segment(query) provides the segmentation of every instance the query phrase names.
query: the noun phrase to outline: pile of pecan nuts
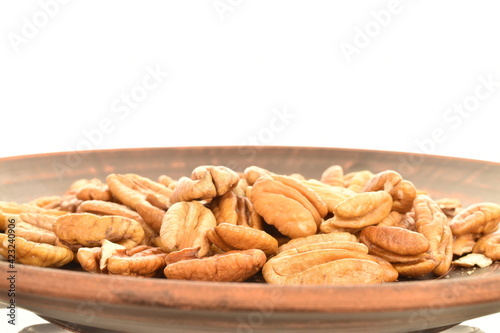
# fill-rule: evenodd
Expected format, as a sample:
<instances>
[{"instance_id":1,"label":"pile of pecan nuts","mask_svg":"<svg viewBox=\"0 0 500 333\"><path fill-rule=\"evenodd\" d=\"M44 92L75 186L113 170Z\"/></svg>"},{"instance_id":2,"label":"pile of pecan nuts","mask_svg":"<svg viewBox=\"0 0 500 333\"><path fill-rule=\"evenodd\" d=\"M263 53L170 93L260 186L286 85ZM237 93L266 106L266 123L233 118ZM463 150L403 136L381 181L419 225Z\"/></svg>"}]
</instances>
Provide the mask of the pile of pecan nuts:
<instances>
[{"instance_id":1,"label":"pile of pecan nuts","mask_svg":"<svg viewBox=\"0 0 500 333\"><path fill-rule=\"evenodd\" d=\"M55 268L77 264L85 271L104 274L189 280L241 282L261 273L266 282L276 284L370 284L397 281L401 277L444 276L454 264L465 266L485 266L500 259L500 233L496 232L500 222L500 205L495 203L479 203L463 208L459 200L446 198L434 200L396 172L388 170L375 174L366 170L347 173L337 164L325 170L319 179L306 179L300 174L280 175L256 166L250 166L241 174L226 167L209 165L196 167L190 176L175 180L165 175L159 177L156 181L136 174L109 174L104 182L98 179L82 179L73 183L63 195L42 197L27 203L0 202L0 254L7 259L9 244L13 244L10 227L14 224L16 261L23 264Z\"/></svg>"}]
</instances>

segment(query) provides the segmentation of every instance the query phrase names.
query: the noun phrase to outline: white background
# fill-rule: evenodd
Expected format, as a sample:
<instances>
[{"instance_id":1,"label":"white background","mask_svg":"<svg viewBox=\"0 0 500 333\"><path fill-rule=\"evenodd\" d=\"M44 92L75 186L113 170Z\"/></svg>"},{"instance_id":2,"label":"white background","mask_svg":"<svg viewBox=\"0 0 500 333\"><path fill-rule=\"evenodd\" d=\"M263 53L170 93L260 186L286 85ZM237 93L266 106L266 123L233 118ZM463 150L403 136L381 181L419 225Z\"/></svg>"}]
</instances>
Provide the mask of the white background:
<instances>
[{"instance_id":1,"label":"white background","mask_svg":"<svg viewBox=\"0 0 500 333\"><path fill-rule=\"evenodd\" d=\"M164 146L219 145L282 145L360 148L430 153L500 162L500 45L498 37L500 26L498 1L409 1L400 3L387 1L242 1L238 0L174 1L40 1L1 1L0 6L0 157L67 150ZM472 323L489 333L500 317L496 315ZM154 70L161 72L157 82L147 76ZM23 317L20 326L36 322ZM2 317L0 324L3 332L7 321ZM131 95L131 107L123 102ZM276 114L288 114L285 121ZM144 79L150 90L143 88Z\"/></svg>"}]
</instances>

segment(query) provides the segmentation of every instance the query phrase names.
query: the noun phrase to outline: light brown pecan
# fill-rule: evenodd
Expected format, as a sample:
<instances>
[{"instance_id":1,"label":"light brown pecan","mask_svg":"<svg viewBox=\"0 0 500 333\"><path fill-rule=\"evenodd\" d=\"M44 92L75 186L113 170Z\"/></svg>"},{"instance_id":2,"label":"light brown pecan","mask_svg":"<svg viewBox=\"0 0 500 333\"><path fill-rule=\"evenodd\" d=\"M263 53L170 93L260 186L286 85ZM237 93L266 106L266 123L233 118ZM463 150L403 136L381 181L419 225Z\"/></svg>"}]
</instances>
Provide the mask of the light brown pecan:
<instances>
[{"instance_id":1,"label":"light brown pecan","mask_svg":"<svg viewBox=\"0 0 500 333\"><path fill-rule=\"evenodd\" d=\"M457 259L457 260L452 261L452 264L456 266L467 267L479 266L479 267L483 268L489 266L493 263L492 259L491 259L484 255L479 253L470 253L466 255Z\"/></svg>"},{"instance_id":2,"label":"light brown pecan","mask_svg":"<svg viewBox=\"0 0 500 333\"><path fill-rule=\"evenodd\" d=\"M120 216L135 220L140 224L144 231L146 241L149 243L158 235L142 218L136 211L132 210L126 206L121 204L110 202L98 200L89 200L81 203L77 211L79 213L89 213L101 216Z\"/></svg>"},{"instance_id":3,"label":"light brown pecan","mask_svg":"<svg viewBox=\"0 0 500 333\"><path fill-rule=\"evenodd\" d=\"M101 247L85 248L82 247L78 249L76 256L77 260L83 269L88 272L95 273L101 273L100 265L99 265L101 257Z\"/></svg>"},{"instance_id":4,"label":"light brown pecan","mask_svg":"<svg viewBox=\"0 0 500 333\"><path fill-rule=\"evenodd\" d=\"M177 184L177 180L175 180L170 177L166 175L161 175L158 179L158 183L159 183L172 190L174 190Z\"/></svg>"},{"instance_id":5,"label":"light brown pecan","mask_svg":"<svg viewBox=\"0 0 500 333\"><path fill-rule=\"evenodd\" d=\"M399 227L413 231L415 231L416 230L414 218L413 218L412 214L406 213L407 214L402 214L398 212L394 211L391 211L390 214L379 223L378 226L390 226Z\"/></svg>"},{"instance_id":6,"label":"light brown pecan","mask_svg":"<svg viewBox=\"0 0 500 333\"><path fill-rule=\"evenodd\" d=\"M417 256L426 253L430 247L430 243L422 234L398 227L386 226L373 226L363 229L360 235L360 242L364 243L369 248L370 252L383 258L391 262L393 261L388 258L384 257L383 253L390 253L402 256Z\"/></svg>"},{"instance_id":7,"label":"light brown pecan","mask_svg":"<svg viewBox=\"0 0 500 333\"><path fill-rule=\"evenodd\" d=\"M29 223L24 222L21 217L16 224L16 235L30 241L38 243L43 243L52 245L56 245L56 240L57 238L53 231L52 231L37 227Z\"/></svg>"},{"instance_id":8,"label":"light brown pecan","mask_svg":"<svg viewBox=\"0 0 500 333\"><path fill-rule=\"evenodd\" d=\"M299 238L293 239L282 245L278 249L278 253L280 253L293 248L297 248L306 245L326 242L339 241L358 242L357 238L353 234L346 232L333 232L326 234L317 234Z\"/></svg>"},{"instance_id":9,"label":"light brown pecan","mask_svg":"<svg viewBox=\"0 0 500 333\"><path fill-rule=\"evenodd\" d=\"M320 181L328 185L342 187L344 186L344 174L342 166L338 165L333 165L329 167L322 173L320 180Z\"/></svg>"},{"instance_id":10,"label":"light brown pecan","mask_svg":"<svg viewBox=\"0 0 500 333\"><path fill-rule=\"evenodd\" d=\"M375 175L367 182L363 188L363 192L378 191L383 190L391 194L393 201L393 205L392 209L401 213L409 212L413 206L413 202L417 195L416 187L411 182L404 180L400 174L392 170L386 170Z\"/></svg>"},{"instance_id":11,"label":"light brown pecan","mask_svg":"<svg viewBox=\"0 0 500 333\"><path fill-rule=\"evenodd\" d=\"M101 180L96 178L89 179L80 179L73 182L61 198L61 202L59 208L62 210L70 212L75 212L80 204L83 200L87 200L93 195L99 198L103 198L107 200L111 200L111 195L105 184L103 184Z\"/></svg>"},{"instance_id":12,"label":"light brown pecan","mask_svg":"<svg viewBox=\"0 0 500 333\"><path fill-rule=\"evenodd\" d=\"M391 264L381 259L359 251L331 248L322 248L318 249L307 244L306 246L292 249L282 252L268 261L263 268L263 276L268 283L279 284L339 284L341 285L370 284L396 281L398 274L391 265ZM321 247L321 243L312 244Z\"/></svg>"},{"instance_id":13,"label":"light brown pecan","mask_svg":"<svg viewBox=\"0 0 500 333\"><path fill-rule=\"evenodd\" d=\"M168 253L166 257L165 258L166 265L167 265L181 261L186 260L197 259L201 259L198 255L200 248L201 247L197 247L195 248L184 248L184 249Z\"/></svg>"},{"instance_id":14,"label":"light brown pecan","mask_svg":"<svg viewBox=\"0 0 500 333\"><path fill-rule=\"evenodd\" d=\"M436 201L436 202L443 212L447 217L454 217L457 213L463 209L462 204L460 199L452 198L442 198L437 200Z\"/></svg>"},{"instance_id":15,"label":"light brown pecan","mask_svg":"<svg viewBox=\"0 0 500 333\"><path fill-rule=\"evenodd\" d=\"M128 247L133 247L142 244L145 239L144 231L137 221L125 217L117 216L99 216L87 213L73 213L59 217L54 224L54 231L60 243L76 251L81 247L93 247L101 245L101 241L105 239L113 242L122 244Z\"/></svg>"},{"instance_id":16,"label":"light brown pecan","mask_svg":"<svg viewBox=\"0 0 500 333\"><path fill-rule=\"evenodd\" d=\"M443 275L449 270L453 254L452 243L453 245L453 238L447 218L436 203L431 198L426 195L418 195L414 202L415 224L417 231L426 237L430 244L429 253L436 265L436 266L432 273L439 275Z\"/></svg>"},{"instance_id":17,"label":"light brown pecan","mask_svg":"<svg viewBox=\"0 0 500 333\"><path fill-rule=\"evenodd\" d=\"M494 261L500 261L500 233L495 233L493 234L489 234L482 237L478 240L474 247L472 251L474 253L478 253L483 254L487 257Z\"/></svg>"},{"instance_id":18,"label":"light brown pecan","mask_svg":"<svg viewBox=\"0 0 500 333\"><path fill-rule=\"evenodd\" d=\"M331 186L323 183L313 179L302 181L304 185L315 192L327 206L328 212L332 213L334 209L339 203L347 198L356 194L356 192L350 190L343 187L335 186Z\"/></svg>"},{"instance_id":19,"label":"light brown pecan","mask_svg":"<svg viewBox=\"0 0 500 333\"><path fill-rule=\"evenodd\" d=\"M431 272L435 269L436 265L434 261L430 259L426 258L421 258L420 260L407 263L399 262L401 263L392 263L393 267L398 271L399 275L409 277L421 277Z\"/></svg>"},{"instance_id":20,"label":"light brown pecan","mask_svg":"<svg viewBox=\"0 0 500 333\"><path fill-rule=\"evenodd\" d=\"M173 191L165 186L150 179L136 174L109 174L106 179L107 183L112 194L122 203L133 209L135 209L138 202L146 201L158 208L165 210L170 206L170 198L173 192Z\"/></svg>"},{"instance_id":21,"label":"light brown pecan","mask_svg":"<svg viewBox=\"0 0 500 333\"><path fill-rule=\"evenodd\" d=\"M247 226L235 225L226 223L222 223L208 231L207 236L212 243L224 251L240 250L259 249L268 255L275 254L278 248L278 244L277 240L264 231L251 228Z\"/></svg>"},{"instance_id":22,"label":"light brown pecan","mask_svg":"<svg viewBox=\"0 0 500 333\"><path fill-rule=\"evenodd\" d=\"M495 232L498 228L500 221L500 205L495 203L484 203L474 204L459 212L450 222L450 227L454 236L459 236L467 234L481 234L483 235Z\"/></svg>"},{"instance_id":23,"label":"light brown pecan","mask_svg":"<svg viewBox=\"0 0 500 333\"><path fill-rule=\"evenodd\" d=\"M119 251L121 250L125 250L127 248L123 245L114 243L106 239L105 239L100 242L101 244L100 250L101 249L100 255L99 268L101 272L106 273L108 272L107 267L108 263L108 259L114 255ZM133 246L129 247L133 249Z\"/></svg>"},{"instance_id":24,"label":"light brown pecan","mask_svg":"<svg viewBox=\"0 0 500 333\"><path fill-rule=\"evenodd\" d=\"M322 219L327 213L327 209L326 205L315 192L309 189L295 179L284 176L275 176L271 177L265 176L260 177L253 185L250 198L256 212L268 223L276 227L282 234L292 238L302 237L315 234Z\"/></svg>"},{"instance_id":25,"label":"light brown pecan","mask_svg":"<svg viewBox=\"0 0 500 333\"><path fill-rule=\"evenodd\" d=\"M29 202L28 203L28 204L37 206L38 207L46 209L59 209L62 202L62 200L61 196L44 196L35 199Z\"/></svg>"},{"instance_id":26,"label":"light brown pecan","mask_svg":"<svg viewBox=\"0 0 500 333\"><path fill-rule=\"evenodd\" d=\"M333 210L334 216L331 218L323 222L321 226L321 231L327 233L336 228L341 228L360 229L371 225L375 225L381 222L390 213L392 205L392 198L386 191L378 191L376 192L370 192L358 193L338 203Z\"/></svg>"},{"instance_id":27,"label":"light brown pecan","mask_svg":"<svg viewBox=\"0 0 500 333\"><path fill-rule=\"evenodd\" d=\"M19 214L19 219L24 222L32 225L38 228L43 229L49 231L53 231L53 225L55 221L57 218L57 216L40 213L23 213Z\"/></svg>"},{"instance_id":28,"label":"light brown pecan","mask_svg":"<svg viewBox=\"0 0 500 333\"><path fill-rule=\"evenodd\" d=\"M76 191L76 198L83 201L90 200L95 200L110 201L112 200L112 196L107 184L103 183L97 179L92 179L88 184L81 187Z\"/></svg>"},{"instance_id":29,"label":"light brown pecan","mask_svg":"<svg viewBox=\"0 0 500 333\"><path fill-rule=\"evenodd\" d=\"M0 231L5 231L8 227L9 222L8 221L9 217L14 217L19 218L21 214L27 213L32 214L41 214L48 217L43 219L49 219L52 217L56 218L63 215L67 214L68 212L54 209L47 209L41 208L37 206L29 204L19 204L14 202L10 202L0 201ZM30 221L35 219L33 217Z\"/></svg>"},{"instance_id":30,"label":"light brown pecan","mask_svg":"<svg viewBox=\"0 0 500 333\"><path fill-rule=\"evenodd\" d=\"M256 166L249 166L251 167L247 167L244 171L244 176L246 181L249 186L253 186L257 179L261 177L262 176L269 176L271 177L276 174L272 172L263 168Z\"/></svg>"},{"instance_id":31,"label":"light brown pecan","mask_svg":"<svg viewBox=\"0 0 500 333\"><path fill-rule=\"evenodd\" d=\"M171 197L171 202L174 203L184 201L200 200L211 199L217 196L223 195L231 189L236 186L239 180L239 175L229 168L222 166L212 166L201 166L194 169L191 175L191 178L183 177L180 178Z\"/></svg>"},{"instance_id":32,"label":"light brown pecan","mask_svg":"<svg viewBox=\"0 0 500 333\"><path fill-rule=\"evenodd\" d=\"M249 186L245 178L244 179L244 174L240 174L240 178L237 184L233 189L232 187L232 192L237 196L246 197L246 190Z\"/></svg>"},{"instance_id":33,"label":"light brown pecan","mask_svg":"<svg viewBox=\"0 0 500 333\"><path fill-rule=\"evenodd\" d=\"M138 212L146 223L158 234L161 225L161 221L165 212L171 204L170 199L173 191L160 183L155 182L148 178L133 174L110 174L107 178L107 183L112 194L122 203Z\"/></svg>"},{"instance_id":34,"label":"light brown pecan","mask_svg":"<svg viewBox=\"0 0 500 333\"><path fill-rule=\"evenodd\" d=\"M8 258L9 250L9 245L15 244L16 255L15 260L20 263L34 266L59 268L71 262L74 257L73 252L67 248L28 241L21 237L10 238L5 234L0 234L0 254L6 258Z\"/></svg>"},{"instance_id":35,"label":"light brown pecan","mask_svg":"<svg viewBox=\"0 0 500 333\"><path fill-rule=\"evenodd\" d=\"M107 260L107 269L109 274L114 275L134 276L143 277L155 277L161 274L166 265L165 258L167 254L161 249L156 247L140 246L129 250L121 249L123 250L118 250Z\"/></svg>"},{"instance_id":36,"label":"light brown pecan","mask_svg":"<svg viewBox=\"0 0 500 333\"><path fill-rule=\"evenodd\" d=\"M211 244L206 235L209 229L216 227L216 220L212 212L197 201L179 202L172 205L165 215L162 224L160 232L161 241L164 248L170 251L194 247L201 247L198 253L199 257L203 257L209 252Z\"/></svg>"},{"instance_id":37,"label":"light brown pecan","mask_svg":"<svg viewBox=\"0 0 500 333\"><path fill-rule=\"evenodd\" d=\"M477 236L472 234L465 234L465 235L454 237L453 242L452 249L453 247L453 254L460 256L465 255L463 254L471 253L473 249L476 244Z\"/></svg>"},{"instance_id":38,"label":"light brown pecan","mask_svg":"<svg viewBox=\"0 0 500 333\"><path fill-rule=\"evenodd\" d=\"M214 214L217 224L225 223L248 226L262 231L263 225L262 217L256 213L251 202L247 197L237 196L232 190L222 196L214 198L210 204L210 208Z\"/></svg>"},{"instance_id":39,"label":"light brown pecan","mask_svg":"<svg viewBox=\"0 0 500 333\"><path fill-rule=\"evenodd\" d=\"M370 180L373 175L372 171L364 170L363 171L359 171L351 172L347 174L344 175L344 187L345 187L350 190L355 192L358 193L362 192L363 188L368 181Z\"/></svg>"},{"instance_id":40,"label":"light brown pecan","mask_svg":"<svg viewBox=\"0 0 500 333\"><path fill-rule=\"evenodd\" d=\"M241 251L232 251L204 258L178 261L167 265L164 271L165 276L170 279L206 281L223 282L241 282L246 280L257 273L262 267L266 261L266 256L263 251L256 249Z\"/></svg>"}]
</instances>

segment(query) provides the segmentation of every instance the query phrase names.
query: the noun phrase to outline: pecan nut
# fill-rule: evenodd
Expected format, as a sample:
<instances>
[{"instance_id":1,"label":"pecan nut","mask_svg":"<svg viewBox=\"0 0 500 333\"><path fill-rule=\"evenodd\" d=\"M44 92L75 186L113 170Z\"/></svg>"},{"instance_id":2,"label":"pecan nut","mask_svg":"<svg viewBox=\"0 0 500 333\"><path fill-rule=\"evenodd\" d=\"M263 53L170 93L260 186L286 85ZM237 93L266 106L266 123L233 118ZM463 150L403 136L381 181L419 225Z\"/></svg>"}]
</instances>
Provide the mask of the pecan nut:
<instances>
[{"instance_id":1,"label":"pecan nut","mask_svg":"<svg viewBox=\"0 0 500 333\"><path fill-rule=\"evenodd\" d=\"M144 231L146 241L150 242L159 235L146 223L144 221L140 214L124 205L116 203L98 200L89 200L81 203L77 210L77 213L88 213L97 215L102 216L120 216L135 220L140 224Z\"/></svg>"},{"instance_id":2,"label":"pecan nut","mask_svg":"<svg viewBox=\"0 0 500 333\"><path fill-rule=\"evenodd\" d=\"M478 253L483 254L494 261L500 261L500 233L495 233L493 234L489 234L482 237L478 240L474 247L472 251L474 253Z\"/></svg>"},{"instance_id":3,"label":"pecan nut","mask_svg":"<svg viewBox=\"0 0 500 333\"><path fill-rule=\"evenodd\" d=\"M172 205L164 216L160 232L161 241L165 249L169 251L178 250L186 248L197 247L201 247L198 253L199 257L203 257L209 252L211 244L206 235L209 229L216 227L216 220L212 212L197 201L191 201L189 202L178 202Z\"/></svg>"},{"instance_id":4,"label":"pecan nut","mask_svg":"<svg viewBox=\"0 0 500 333\"><path fill-rule=\"evenodd\" d=\"M215 216L217 224L226 223L247 226L257 229L262 230L263 226L262 217L256 213L251 201L247 197L237 196L233 191L229 191L222 196L214 198L210 204L210 207Z\"/></svg>"},{"instance_id":5,"label":"pecan nut","mask_svg":"<svg viewBox=\"0 0 500 333\"><path fill-rule=\"evenodd\" d=\"M426 237L430 244L429 253L436 265L433 271L434 274L441 275L446 274L450 267L453 255L453 236L446 216L441 210L435 201L426 195L418 195L414 202L415 224L417 231Z\"/></svg>"},{"instance_id":6,"label":"pecan nut","mask_svg":"<svg viewBox=\"0 0 500 333\"><path fill-rule=\"evenodd\" d=\"M165 212L171 204L170 198L173 192L172 190L161 184L153 181L151 179L134 174L109 174L106 180L112 194L122 203L138 212L146 223L158 234L161 225L161 221Z\"/></svg>"},{"instance_id":7,"label":"pecan nut","mask_svg":"<svg viewBox=\"0 0 500 333\"><path fill-rule=\"evenodd\" d=\"M376 192L370 192L358 193L345 199L336 205L333 210L334 216L331 218L323 222L321 226L321 231L326 233L330 232L336 228L360 229L372 225L380 223L390 213L392 205L392 198L386 191L378 191Z\"/></svg>"},{"instance_id":8,"label":"pecan nut","mask_svg":"<svg viewBox=\"0 0 500 333\"><path fill-rule=\"evenodd\" d=\"M409 212L413 206L413 202L417 196L417 192L415 186L411 182L404 180L400 174L392 170L386 170L375 175L367 182L363 188L363 192L378 191L383 190L388 192L393 197L393 205L392 209L401 213Z\"/></svg>"},{"instance_id":9,"label":"pecan nut","mask_svg":"<svg viewBox=\"0 0 500 333\"><path fill-rule=\"evenodd\" d=\"M219 248L224 251L258 249L269 255L276 253L278 248L278 241L267 233L263 231L255 229L245 226L223 223L208 231L207 235L210 241Z\"/></svg>"},{"instance_id":10,"label":"pecan nut","mask_svg":"<svg viewBox=\"0 0 500 333\"><path fill-rule=\"evenodd\" d=\"M22 213L37 214L41 214L47 217L37 219L44 219L44 224L48 224L51 217L56 218L63 215L67 214L68 212L55 209L45 209L34 205L28 204L20 204L13 202L8 202L0 201L0 231L4 231L8 229L8 218L11 216L15 216L19 217ZM30 218L29 221L34 221L36 218ZM41 227L39 224L35 226Z\"/></svg>"},{"instance_id":11,"label":"pecan nut","mask_svg":"<svg viewBox=\"0 0 500 333\"><path fill-rule=\"evenodd\" d=\"M78 249L76 256L77 260L83 269L88 272L95 273L101 273L100 265L99 265L101 257L101 248L99 247L87 248L83 247Z\"/></svg>"},{"instance_id":12,"label":"pecan nut","mask_svg":"<svg viewBox=\"0 0 500 333\"><path fill-rule=\"evenodd\" d=\"M453 235L458 236L469 234L481 234L483 235L495 232L498 228L500 221L500 205L495 203L479 203L467 207L467 208L461 211L451 220L450 225Z\"/></svg>"},{"instance_id":13,"label":"pecan nut","mask_svg":"<svg viewBox=\"0 0 500 333\"><path fill-rule=\"evenodd\" d=\"M194 169L191 175L191 178L183 177L180 178L171 196L171 202L174 203L183 201L202 200L214 198L214 197L223 195L238 184L239 179L239 175L235 172L228 168L223 166L201 166Z\"/></svg>"},{"instance_id":14,"label":"pecan nut","mask_svg":"<svg viewBox=\"0 0 500 333\"><path fill-rule=\"evenodd\" d=\"M362 192L363 189L366 183L373 177L373 173L372 172L367 170L362 170L364 171L359 171L351 172L347 174L344 175L344 187L345 187L350 190L355 192L358 193Z\"/></svg>"},{"instance_id":15,"label":"pecan nut","mask_svg":"<svg viewBox=\"0 0 500 333\"><path fill-rule=\"evenodd\" d=\"M329 167L322 173L320 180L320 181L328 185L342 187L344 186L344 174L342 166L338 165L333 165Z\"/></svg>"},{"instance_id":16,"label":"pecan nut","mask_svg":"<svg viewBox=\"0 0 500 333\"><path fill-rule=\"evenodd\" d=\"M328 185L316 180L306 180L301 182L307 187L315 192L327 206L328 212L333 213L334 208L342 201L356 194L356 192L350 190L343 187L336 186L332 186Z\"/></svg>"},{"instance_id":17,"label":"pecan nut","mask_svg":"<svg viewBox=\"0 0 500 333\"><path fill-rule=\"evenodd\" d=\"M453 254L460 256L464 254L471 253L476 243L477 238L476 235L470 234L465 234L465 235L454 237L453 242L452 249L453 247Z\"/></svg>"},{"instance_id":18,"label":"pecan nut","mask_svg":"<svg viewBox=\"0 0 500 333\"><path fill-rule=\"evenodd\" d=\"M67 248L48 244L45 244L28 241L21 237L15 237L16 261L23 264L35 266L59 268L71 262L74 257L73 252ZM8 258L9 248L9 239L7 234L0 234L0 254L6 258Z\"/></svg>"},{"instance_id":19,"label":"pecan nut","mask_svg":"<svg viewBox=\"0 0 500 333\"><path fill-rule=\"evenodd\" d=\"M21 217L16 224L16 236L20 236L26 240L38 243L43 243L53 245L55 245L57 237L53 231L37 227L32 224L25 222Z\"/></svg>"},{"instance_id":20,"label":"pecan nut","mask_svg":"<svg viewBox=\"0 0 500 333\"><path fill-rule=\"evenodd\" d=\"M395 281L398 277L398 273L394 269L391 264L384 260L359 251L331 248L311 248L307 244L306 246L292 249L285 251L270 259L264 266L262 271L265 279L268 283L279 284L336 284L343 285L366 284L371 284Z\"/></svg>"},{"instance_id":21,"label":"pecan nut","mask_svg":"<svg viewBox=\"0 0 500 333\"><path fill-rule=\"evenodd\" d=\"M297 248L306 245L310 244L314 244L326 242L339 241L358 242L357 238L353 234L346 232L331 232L333 233L309 235L310 236L293 239L282 245L278 249L278 253L280 253L290 249Z\"/></svg>"},{"instance_id":22,"label":"pecan nut","mask_svg":"<svg viewBox=\"0 0 500 333\"><path fill-rule=\"evenodd\" d=\"M257 179L252 188L250 198L255 210L267 223L275 226L282 234L292 238L302 237L315 234L322 219L327 213L327 209L326 205L315 192L306 187L298 181L292 178L284 176L274 176L272 177L264 176Z\"/></svg>"},{"instance_id":23,"label":"pecan nut","mask_svg":"<svg viewBox=\"0 0 500 333\"><path fill-rule=\"evenodd\" d=\"M226 282L241 282L246 280L257 273L262 267L266 261L266 256L263 251L256 249L241 251L230 251L225 253L199 259L183 260L168 264L164 270L165 276L170 279L203 281Z\"/></svg>"},{"instance_id":24,"label":"pecan nut","mask_svg":"<svg viewBox=\"0 0 500 333\"><path fill-rule=\"evenodd\" d=\"M76 251L81 247L95 247L101 245L101 241L105 239L112 242L126 244L127 247L133 247L143 243L145 239L144 231L137 221L125 217L117 216L99 216L87 213L71 213L73 214L64 215L58 218L54 224L54 231L60 243Z\"/></svg>"},{"instance_id":25,"label":"pecan nut","mask_svg":"<svg viewBox=\"0 0 500 333\"><path fill-rule=\"evenodd\" d=\"M160 248L145 246L141 246L128 250L124 249L116 251L107 261L107 269L109 274L114 275L134 276L145 277L155 277L161 274L166 265L165 258L167 254Z\"/></svg>"}]
</instances>

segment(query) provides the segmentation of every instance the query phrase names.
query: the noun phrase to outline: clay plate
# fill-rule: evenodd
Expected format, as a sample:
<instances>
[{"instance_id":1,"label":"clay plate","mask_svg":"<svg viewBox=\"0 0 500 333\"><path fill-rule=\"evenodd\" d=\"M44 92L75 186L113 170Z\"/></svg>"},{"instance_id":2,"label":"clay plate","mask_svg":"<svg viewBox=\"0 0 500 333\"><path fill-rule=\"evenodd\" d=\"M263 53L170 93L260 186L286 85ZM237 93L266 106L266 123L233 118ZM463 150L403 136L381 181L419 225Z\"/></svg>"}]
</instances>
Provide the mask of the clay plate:
<instances>
[{"instance_id":1,"label":"clay plate","mask_svg":"<svg viewBox=\"0 0 500 333\"><path fill-rule=\"evenodd\" d=\"M484 269L451 271L448 277L365 286L277 286L260 283L214 283L132 278L90 274L66 269L37 268L17 264L16 304L60 325L77 331L180 332L437 332L466 320L500 311L500 267L497 263ZM205 164L226 165L240 172L248 165L258 165L283 174L299 172L309 178L318 178L323 170L333 164L341 164L346 171L369 169L376 172L388 169L396 170L420 189L429 191L436 198L445 196L458 197L466 204L482 201L500 202L500 164L481 161L391 152L323 148L276 147L193 147L189 148L155 148L59 153L0 159L0 200L28 201L42 195L61 194L73 180L85 177L105 178L106 174L131 172L155 178L162 174L178 177L189 174L194 167ZM6 291L8 282L3 276L0 280L0 289ZM7 292L1 292L0 302L8 302ZM0 261L0 272L7 272L7 264Z\"/></svg>"}]
</instances>

